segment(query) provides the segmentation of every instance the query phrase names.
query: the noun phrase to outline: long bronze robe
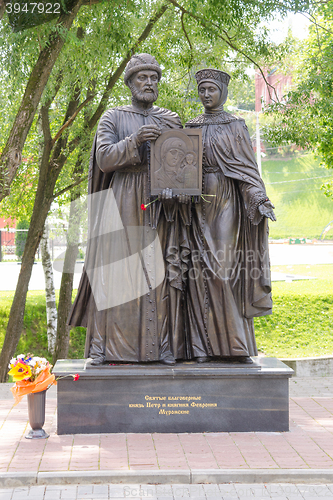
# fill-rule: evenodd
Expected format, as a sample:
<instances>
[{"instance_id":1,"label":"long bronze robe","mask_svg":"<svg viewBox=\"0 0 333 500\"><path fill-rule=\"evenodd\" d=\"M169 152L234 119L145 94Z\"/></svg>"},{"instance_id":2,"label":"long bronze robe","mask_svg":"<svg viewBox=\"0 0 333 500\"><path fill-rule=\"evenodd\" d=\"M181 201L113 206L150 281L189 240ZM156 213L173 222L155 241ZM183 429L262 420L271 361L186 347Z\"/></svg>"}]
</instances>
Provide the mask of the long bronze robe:
<instances>
[{"instance_id":1,"label":"long bronze robe","mask_svg":"<svg viewBox=\"0 0 333 500\"><path fill-rule=\"evenodd\" d=\"M143 362L158 360L170 353L177 359L185 357L182 294L184 265L179 262L179 244L188 247L184 228L188 222L188 207L178 207L178 201L165 206L157 201L145 210L141 210L141 205L150 202L148 179L148 146L145 142L138 150L132 136L142 125L157 124L163 130L182 127L178 115L162 108L154 107L146 111L140 111L129 105L107 111L100 121L91 153L89 185L89 193L93 201L90 205L89 218L89 237L85 267L69 320L70 326L87 326L85 355L110 361ZM157 256L159 245L162 251L162 259ZM129 290L134 290L134 297L130 300ZM136 263L130 264L136 254ZM158 242L153 249L153 240ZM188 249L181 255L186 256ZM181 225L179 217L183 217Z\"/></svg>"},{"instance_id":2,"label":"long bronze robe","mask_svg":"<svg viewBox=\"0 0 333 500\"><path fill-rule=\"evenodd\" d=\"M245 356L257 354L252 317L271 313L272 306L268 249L268 231L267 218L263 219L258 210L259 203L267 198L265 188L257 167L247 128L244 121L223 111L216 114L204 114L187 123L186 127L202 127L203 142L203 199L193 206L192 221L190 228L190 263L187 294L188 328L192 357L215 356Z\"/></svg>"}]
</instances>

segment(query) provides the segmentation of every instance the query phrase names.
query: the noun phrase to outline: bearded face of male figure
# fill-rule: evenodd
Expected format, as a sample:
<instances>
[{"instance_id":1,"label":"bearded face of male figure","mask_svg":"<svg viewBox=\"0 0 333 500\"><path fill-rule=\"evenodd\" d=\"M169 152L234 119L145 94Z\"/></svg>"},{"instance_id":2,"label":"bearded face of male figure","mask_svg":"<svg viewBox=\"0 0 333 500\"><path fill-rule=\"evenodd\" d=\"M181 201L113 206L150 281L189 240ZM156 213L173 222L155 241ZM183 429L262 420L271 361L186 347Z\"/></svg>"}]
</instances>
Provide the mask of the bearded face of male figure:
<instances>
[{"instance_id":1,"label":"bearded face of male figure","mask_svg":"<svg viewBox=\"0 0 333 500\"><path fill-rule=\"evenodd\" d=\"M147 103L153 103L157 100L158 96L158 75L156 71L148 70L143 70L134 74L128 84L132 94L132 100L135 101Z\"/></svg>"}]
</instances>

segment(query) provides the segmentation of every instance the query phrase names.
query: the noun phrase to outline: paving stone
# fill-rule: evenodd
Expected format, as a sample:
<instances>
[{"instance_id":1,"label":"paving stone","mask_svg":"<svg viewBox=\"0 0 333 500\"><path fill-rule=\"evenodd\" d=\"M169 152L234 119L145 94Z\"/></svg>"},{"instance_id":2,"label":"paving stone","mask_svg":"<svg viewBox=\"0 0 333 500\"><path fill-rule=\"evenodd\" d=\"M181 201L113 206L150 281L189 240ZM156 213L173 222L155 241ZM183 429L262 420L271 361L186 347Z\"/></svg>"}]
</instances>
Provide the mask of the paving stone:
<instances>
[{"instance_id":1,"label":"paving stone","mask_svg":"<svg viewBox=\"0 0 333 500\"><path fill-rule=\"evenodd\" d=\"M97 499L104 498L108 498L108 494L109 488L107 484L101 484L99 485L93 485L93 493L94 499L99 500Z\"/></svg>"},{"instance_id":2,"label":"paving stone","mask_svg":"<svg viewBox=\"0 0 333 500\"><path fill-rule=\"evenodd\" d=\"M15 488L13 492L12 499L13 500L28 500L29 496L29 487L26 487L22 488Z\"/></svg>"},{"instance_id":3,"label":"paving stone","mask_svg":"<svg viewBox=\"0 0 333 500\"><path fill-rule=\"evenodd\" d=\"M239 500L239 497L235 488L233 484L219 484L219 489L221 493L223 500Z\"/></svg>"},{"instance_id":4,"label":"paving stone","mask_svg":"<svg viewBox=\"0 0 333 500\"><path fill-rule=\"evenodd\" d=\"M61 497L61 491L62 487L60 486L54 487L56 486L47 486L45 490L44 500L59 500Z\"/></svg>"},{"instance_id":5,"label":"paving stone","mask_svg":"<svg viewBox=\"0 0 333 500\"><path fill-rule=\"evenodd\" d=\"M287 484L281 484L282 491L285 497L289 500L303 500L303 498L304 498L299 490L298 491L297 485L291 484L285 483ZM278 495L278 500L281 498ZM276 498L275 496L272 498Z\"/></svg>"},{"instance_id":6,"label":"paving stone","mask_svg":"<svg viewBox=\"0 0 333 500\"><path fill-rule=\"evenodd\" d=\"M176 500L181 499L196 499L205 500L206 498L205 491L204 493L203 485L197 484L199 485L194 485L174 484L176 485L172 485L172 489L174 497Z\"/></svg>"},{"instance_id":7,"label":"paving stone","mask_svg":"<svg viewBox=\"0 0 333 500\"><path fill-rule=\"evenodd\" d=\"M29 488L29 493L28 498L31 500L44 500L45 486L34 486Z\"/></svg>"},{"instance_id":8,"label":"paving stone","mask_svg":"<svg viewBox=\"0 0 333 500\"><path fill-rule=\"evenodd\" d=\"M156 490L156 494L158 499L166 499L173 498L173 493L172 486L169 484L161 484L155 486Z\"/></svg>"},{"instance_id":9,"label":"paving stone","mask_svg":"<svg viewBox=\"0 0 333 500\"><path fill-rule=\"evenodd\" d=\"M220 490L217 484L203 484L203 489L208 500L209 499L210 500L212 498L218 499L222 499L222 495Z\"/></svg>"},{"instance_id":10,"label":"paving stone","mask_svg":"<svg viewBox=\"0 0 333 500\"><path fill-rule=\"evenodd\" d=\"M243 498L254 499L254 493L249 484L235 484L235 489L239 498Z\"/></svg>"},{"instance_id":11,"label":"paving stone","mask_svg":"<svg viewBox=\"0 0 333 500\"><path fill-rule=\"evenodd\" d=\"M297 487L300 492L304 498L306 500L314 498L328 498L333 495L332 494L328 487L325 485L299 485L298 483Z\"/></svg>"},{"instance_id":12,"label":"paving stone","mask_svg":"<svg viewBox=\"0 0 333 500\"><path fill-rule=\"evenodd\" d=\"M75 485L68 485L62 487L64 488L61 491L61 499L72 500L77 498L77 486Z\"/></svg>"},{"instance_id":13,"label":"paving stone","mask_svg":"<svg viewBox=\"0 0 333 500\"><path fill-rule=\"evenodd\" d=\"M11 500L13 491L11 488L10 490L4 489L0 489L0 500Z\"/></svg>"},{"instance_id":14,"label":"paving stone","mask_svg":"<svg viewBox=\"0 0 333 500\"><path fill-rule=\"evenodd\" d=\"M124 492L125 485L118 485L110 484L109 487L109 498L112 499L119 498L123 498L125 497ZM128 485L128 489L129 488L134 485Z\"/></svg>"},{"instance_id":15,"label":"paving stone","mask_svg":"<svg viewBox=\"0 0 333 500\"><path fill-rule=\"evenodd\" d=\"M118 498L137 499L144 498L144 497L140 495L141 489L139 484L123 484L121 485L109 485L109 497L113 499Z\"/></svg>"}]
</instances>

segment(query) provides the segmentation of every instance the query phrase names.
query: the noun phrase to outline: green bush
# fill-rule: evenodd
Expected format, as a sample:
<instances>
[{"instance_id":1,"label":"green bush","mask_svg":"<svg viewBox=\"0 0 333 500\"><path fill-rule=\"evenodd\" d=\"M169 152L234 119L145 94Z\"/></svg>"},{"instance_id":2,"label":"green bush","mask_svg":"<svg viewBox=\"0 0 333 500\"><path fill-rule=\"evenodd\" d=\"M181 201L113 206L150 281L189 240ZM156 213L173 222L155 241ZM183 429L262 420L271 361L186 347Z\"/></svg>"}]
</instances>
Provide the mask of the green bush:
<instances>
[{"instance_id":1,"label":"green bush","mask_svg":"<svg viewBox=\"0 0 333 500\"><path fill-rule=\"evenodd\" d=\"M28 231L19 231L21 230L25 230L29 229L29 221L25 220L20 220L22 221L19 221L16 227L17 230L15 238L15 245L16 247L15 252L19 259L21 260L23 255L25 244L27 239L27 235Z\"/></svg>"}]
</instances>

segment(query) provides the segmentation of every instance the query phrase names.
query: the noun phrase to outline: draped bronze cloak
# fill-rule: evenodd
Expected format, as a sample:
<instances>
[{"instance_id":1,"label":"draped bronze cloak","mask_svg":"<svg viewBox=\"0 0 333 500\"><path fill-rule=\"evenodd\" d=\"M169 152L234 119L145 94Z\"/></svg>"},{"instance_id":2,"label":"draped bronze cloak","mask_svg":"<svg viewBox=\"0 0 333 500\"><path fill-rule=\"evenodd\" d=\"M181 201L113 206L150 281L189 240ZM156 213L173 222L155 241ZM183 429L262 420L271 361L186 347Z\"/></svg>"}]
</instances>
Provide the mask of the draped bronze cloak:
<instances>
[{"instance_id":1,"label":"draped bronze cloak","mask_svg":"<svg viewBox=\"0 0 333 500\"><path fill-rule=\"evenodd\" d=\"M193 206L189 238L190 244L190 261L188 274L187 301L188 334L191 347L191 357L210 356L248 356L257 354L252 317L270 314L272 309L269 256L268 251L268 228L267 219L262 217L258 209L259 204L267 198L264 184L259 174L246 124L243 120L222 111L218 113L201 115L186 124L187 127L201 127L203 136L203 198Z\"/></svg>"},{"instance_id":2,"label":"draped bronze cloak","mask_svg":"<svg viewBox=\"0 0 333 500\"><path fill-rule=\"evenodd\" d=\"M90 207L88 222L90 234L87 249L85 264L78 291L68 322L71 326L87 326L85 355L110 361L143 362L158 360L171 353L177 359L185 357L182 275L186 266L187 247L186 228L189 223L189 207L178 206L178 201L166 206L157 201L144 210L139 207L151 201L149 194L148 163L149 147L146 142L137 149L133 135L142 125L157 124L163 130L182 127L178 115L165 109L154 107L146 111L140 111L130 105L108 110L100 121L91 152L89 175L89 196L101 195ZM110 272L110 260L115 252L123 251L122 257L129 261L132 256L130 250L131 242L128 228L141 229L139 239L142 265L145 273L144 278L133 277L134 270L126 267L118 280L114 282L115 271ZM122 229L111 227L115 213L109 213L105 196L112 191L121 220ZM144 293L139 292L132 300L126 299L126 292L140 279L148 279L149 289ZM158 236L163 255L162 263L151 251L152 234ZM88 270L96 268L95 274L100 280L100 289L93 292ZM99 307L97 302L108 303L110 287L118 302L115 307ZM154 279L163 272L159 286L154 287ZM184 260L183 265L178 258L181 252Z\"/></svg>"}]
</instances>

